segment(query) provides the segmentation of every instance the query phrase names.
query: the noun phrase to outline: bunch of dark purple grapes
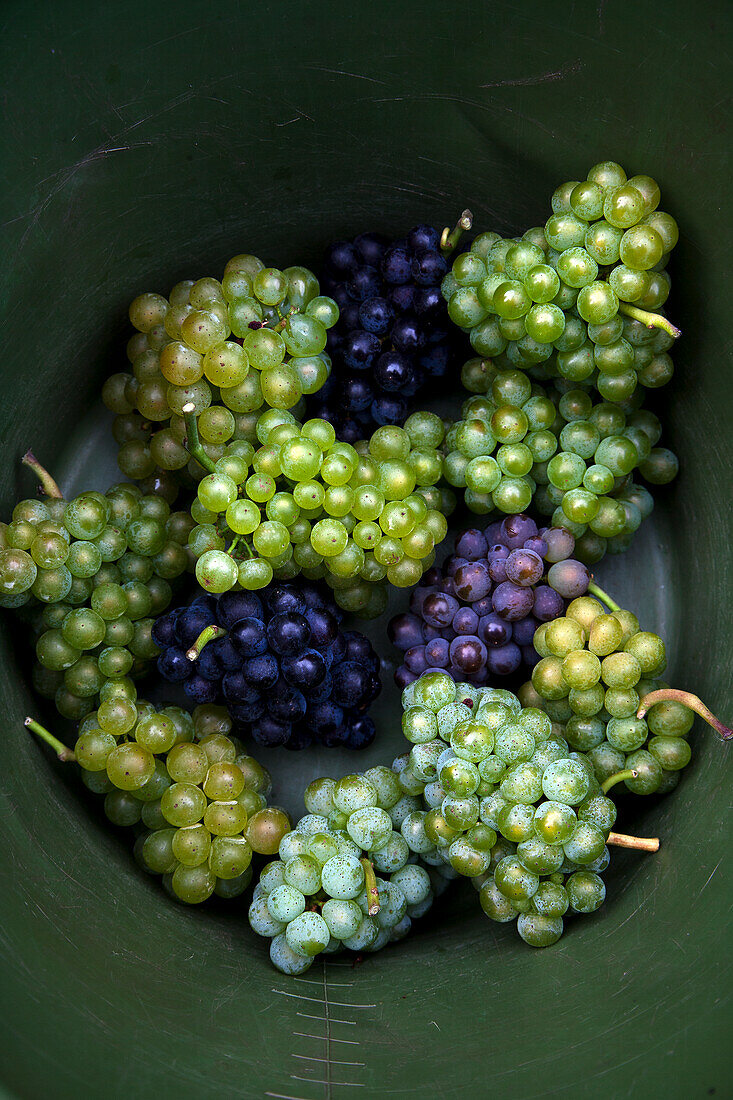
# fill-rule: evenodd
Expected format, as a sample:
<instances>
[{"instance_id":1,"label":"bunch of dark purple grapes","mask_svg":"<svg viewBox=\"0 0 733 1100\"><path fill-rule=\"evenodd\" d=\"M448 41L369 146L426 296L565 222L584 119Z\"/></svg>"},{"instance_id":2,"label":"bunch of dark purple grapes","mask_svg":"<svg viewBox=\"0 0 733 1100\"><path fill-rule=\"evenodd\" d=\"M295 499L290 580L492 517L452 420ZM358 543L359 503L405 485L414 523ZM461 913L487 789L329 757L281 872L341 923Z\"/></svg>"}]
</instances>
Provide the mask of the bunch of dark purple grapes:
<instances>
[{"instance_id":1,"label":"bunch of dark purple grapes","mask_svg":"<svg viewBox=\"0 0 733 1100\"><path fill-rule=\"evenodd\" d=\"M483 531L468 529L457 536L454 553L445 560L442 568L432 567L412 592L409 612L394 617L389 624L389 638L404 654L403 664L396 670L395 681L402 689L431 667L445 669L457 680L480 686L491 682L492 677L505 677L522 669L523 674L532 669L539 659L532 643L538 625L564 614L567 601L586 593L591 577L585 565L571 558L576 540L566 528L540 528L527 514L516 514L491 524Z\"/></svg>"},{"instance_id":2,"label":"bunch of dark purple grapes","mask_svg":"<svg viewBox=\"0 0 733 1100\"><path fill-rule=\"evenodd\" d=\"M167 681L180 683L192 703L224 703L234 722L234 733L241 737L249 734L259 746L303 749L315 741L327 747L365 748L374 739L375 725L366 712L382 688L379 678L380 661L367 638L359 632L340 630L341 611L313 585L273 584L260 593L244 591L197 597L191 604L172 610L157 619L151 634L161 650L157 668Z\"/></svg>"},{"instance_id":3,"label":"bunch of dark purple grapes","mask_svg":"<svg viewBox=\"0 0 733 1100\"><path fill-rule=\"evenodd\" d=\"M328 248L320 280L322 291L336 300L341 311L338 323L328 331L327 349L332 361L332 372L325 386L310 401L309 415L330 420L342 441L351 443L370 436L377 426L403 423L409 411L409 402L429 381L441 378L459 359L460 333L450 322L439 287L450 266L440 248L440 232L431 226L418 225L405 238L392 241L378 233L363 233L352 241L337 241Z\"/></svg>"}]
</instances>

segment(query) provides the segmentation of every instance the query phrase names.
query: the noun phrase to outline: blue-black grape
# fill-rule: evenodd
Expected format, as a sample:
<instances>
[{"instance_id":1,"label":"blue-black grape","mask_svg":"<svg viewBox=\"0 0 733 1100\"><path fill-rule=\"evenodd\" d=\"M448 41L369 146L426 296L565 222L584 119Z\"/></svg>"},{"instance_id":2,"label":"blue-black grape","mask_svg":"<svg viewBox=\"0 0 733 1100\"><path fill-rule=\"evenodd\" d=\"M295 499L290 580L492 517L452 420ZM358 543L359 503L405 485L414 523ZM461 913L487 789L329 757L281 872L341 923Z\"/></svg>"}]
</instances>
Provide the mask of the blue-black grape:
<instances>
[{"instance_id":1,"label":"blue-black grape","mask_svg":"<svg viewBox=\"0 0 733 1100\"><path fill-rule=\"evenodd\" d=\"M429 225L417 225L403 239L391 241L380 234L364 233L350 241L336 241L326 250L321 281L323 292L331 295L340 307L339 321L329 330L326 350L332 361L331 376L323 387L308 400L310 414L333 422L341 441L352 443L369 436L377 426L404 423L414 399L429 382L433 383L458 364L462 338L450 321L440 287L450 265L440 250L440 231Z\"/></svg>"},{"instance_id":2,"label":"blue-black grape","mask_svg":"<svg viewBox=\"0 0 733 1100\"><path fill-rule=\"evenodd\" d=\"M195 703L225 703L239 736L249 733L257 745L304 748L315 740L326 746L365 747L374 737L375 727L365 713L382 688L379 680L380 662L368 639L358 631L340 631L341 610L313 584L273 584L259 593L229 592L216 599L206 595L161 617L153 628L153 636L161 651L157 668L166 681L182 683L187 697Z\"/></svg>"}]
</instances>

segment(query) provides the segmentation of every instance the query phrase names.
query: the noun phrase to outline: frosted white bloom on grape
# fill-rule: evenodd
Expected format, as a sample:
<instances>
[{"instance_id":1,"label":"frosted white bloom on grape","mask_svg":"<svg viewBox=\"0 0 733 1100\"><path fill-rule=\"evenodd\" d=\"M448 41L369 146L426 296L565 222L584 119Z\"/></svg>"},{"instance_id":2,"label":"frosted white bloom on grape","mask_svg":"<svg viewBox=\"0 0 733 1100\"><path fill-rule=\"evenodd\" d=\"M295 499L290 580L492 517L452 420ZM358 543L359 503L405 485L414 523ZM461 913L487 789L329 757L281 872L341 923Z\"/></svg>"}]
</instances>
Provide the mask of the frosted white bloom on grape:
<instances>
[{"instance_id":1,"label":"frosted white bloom on grape","mask_svg":"<svg viewBox=\"0 0 733 1100\"><path fill-rule=\"evenodd\" d=\"M317 861L306 855L299 855L288 861L285 867L285 882L306 895L315 894L321 887L321 868Z\"/></svg>"},{"instance_id":2,"label":"frosted white bloom on grape","mask_svg":"<svg viewBox=\"0 0 733 1100\"><path fill-rule=\"evenodd\" d=\"M367 806L352 813L347 824L347 830L352 839L365 851L377 850L385 845L389 839L392 832L392 820L387 812L375 806Z\"/></svg>"},{"instance_id":3,"label":"frosted white bloom on grape","mask_svg":"<svg viewBox=\"0 0 733 1100\"><path fill-rule=\"evenodd\" d=\"M419 919L429 911L433 904L435 896L432 889L425 898L420 902L413 904L407 906L407 916L411 919Z\"/></svg>"},{"instance_id":4,"label":"frosted white bloom on grape","mask_svg":"<svg viewBox=\"0 0 733 1100\"><path fill-rule=\"evenodd\" d=\"M317 833L328 832L328 818L324 815L310 813L301 818L294 830L307 836Z\"/></svg>"},{"instance_id":5,"label":"frosted white bloom on grape","mask_svg":"<svg viewBox=\"0 0 733 1100\"><path fill-rule=\"evenodd\" d=\"M437 713L444 707L454 702L456 698L456 686L452 677L446 672L436 670L423 674L414 684L413 702L425 706Z\"/></svg>"},{"instance_id":6,"label":"frosted white bloom on grape","mask_svg":"<svg viewBox=\"0 0 733 1100\"><path fill-rule=\"evenodd\" d=\"M442 802L446 795L445 789L441 786L439 782L435 781L426 784L423 794L425 802L430 808L437 808L441 806Z\"/></svg>"},{"instance_id":7,"label":"frosted white bloom on grape","mask_svg":"<svg viewBox=\"0 0 733 1100\"><path fill-rule=\"evenodd\" d=\"M308 848L308 840L306 836L294 830L285 835L281 840L278 853L281 860L286 863L291 859L298 855L303 855L307 854Z\"/></svg>"},{"instance_id":8,"label":"frosted white bloom on grape","mask_svg":"<svg viewBox=\"0 0 733 1100\"><path fill-rule=\"evenodd\" d=\"M273 919L287 924L305 911L305 896L299 891L285 883L275 888L268 896L266 904L269 912Z\"/></svg>"},{"instance_id":9,"label":"frosted white bloom on grape","mask_svg":"<svg viewBox=\"0 0 733 1100\"><path fill-rule=\"evenodd\" d=\"M325 921L320 914L313 912L304 912L289 923L285 932L287 943L295 954L304 957L312 957L321 952L327 947L331 938L331 934Z\"/></svg>"},{"instance_id":10,"label":"frosted white bloom on grape","mask_svg":"<svg viewBox=\"0 0 733 1100\"><path fill-rule=\"evenodd\" d=\"M362 776L354 774L342 777L335 785L333 793L333 801L336 809L348 814L360 809L377 805L378 795L376 790L372 784Z\"/></svg>"},{"instance_id":11,"label":"frosted white bloom on grape","mask_svg":"<svg viewBox=\"0 0 733 1100\"><path fill-rule=\"evenodd\" d=\"M359 860L354 855L335 856L324 865L321 874L321 881L323 889L333 898L340 899L355 899L362 889L364 881L364 870Z\"/></svg>"},{"instance_id":12,"label":"frosted white bloom on grape","mask_svg":"<svg viewBox=\"0 0 733 1100\"><path fill-rule=\"evenodd\" d=\"M421 802L419 797L410 795L404 795L389 811L390 817L395 828L401 828L402 824L407 816L421 809Z\"/></svg>"},{"instance_id":13,"label":"frosted white bloom on grape","mask_svg":"<svg viewBox=\"0 0 733 1100\"><path fill-rule=\"evenodd\" d=\"M390 874L404 867L410 854L409 846L401 834L393 830L388 842L378 851L373 852L372 862L376 870L386 874Z\"/></svg>"},{"instance_id":14,"label":"frosted white bloom on grape","mask_svg":"<svg viewBox=\"0 0 733 1100\"><path fill-rule=\"evenodd\" d=\"M284 931L285 927L284 923L273 918L268 909L266 896L252 902L249 909L248 917L251 928L259 935L270 938Z\"/></svg>"},{"instance_id":15,"label":"frosted white bloom on grape","mask_svg":"<svg viewBox=\"0 0 733 1100\"><path fill-rule=\"evenodd\" d=\"M421 854L431 852L434 848L434 844L426 834L424 825L425 813L420 811L416 811L409 814L403 821L401 827L401 834L412 851Z\"/></svg>"},{"instance_id":16,"label":"frosted white bloom on grape","mask_svg":"<svg viewBox=\"0 0 733 1100\"><path fill-rule=\"evenodd\" d=\"M357 903L350 899L341 899L331 898L323 906L322 915L332 935L340 940L347 939L356 934L364 915L363 911Z\"/></svg>"},{"instance_id":17,"label":"frosted white bloom on grape","mask_svg":"<svg viewBox=\"0 0 733 1100\"><path fill-rule=\"evenodd\" d=\"M391 769L381 765L367 770L364 774L364 778L370 782L377 792L378 798L377 806L388 811L401 797L403 792L398 778Z\"/></svg>"},{"instance_id":18,"label":"frosted white bloom on grape","mask_svg":"<svg viewBox=\"0 0 733 1100\"><path fill-rule=\"evenodd\" d=\"M332 834L337 844L338 850L338 855L345 856L354 856L358 860L361 856L361 849L351 838L345 830L340 830Z\"/></svg>"},{"instance_id":19,"label":"frosted white bloom on grape","mask_svg":"<svg viewBox=\"0 0 733 1100\"><path fill-rule=\"evenodd\" d=\"M472 716L472 712L466 705L459 703L449 703L440 709L437 713L438 731L441 738L446 742L450 741L453 730L457 727L470 720Z\"/></svg>"},{"instance_id":20,"label":"frosted white bloom on grape","mask_svg":"<svg viewBox=\"0 0 733 1100\"><path fill-rule=\"evenodd\" d=\"M333 801L333 792L335 785L335 781L327 776L315 780L307 786L304 796L305 805L309 814L319 814L327 817L334 808Z\"/></svg>"},{"instance_id":21,"label":"frosted white bloom on grape","mask_svg":"<svg viewBox=\"0 0 733 1100\"><path fill-rule=\"evenodd\" d=\"M356 932L353 936L343 940L343 946L350 950L358 952L367 949L376 939L379 931L378 926L375 920L367 916L363 916L362 920Z\"/></svg>"},{"instance_id":22,"label":"frosted white bloom on grape","mask_svg":"<svg viewBox=\"0 0 733 1100\"><path fill-rule=\"evenodd\" d=\"M399 887L405 897L407 904L412 906L421 903L429 894L431 890L430 878L426 870L418 865L408 865L397 871L392 876L391 882Z\"/></svg>"},{"instance_id":23,"label":"frosted white bloom on grape","mask_svg":"<svg viewBox=\"0 0 733 1100\"><path fill-rule=\"evenodd\" d=\"M442 740L436 739L432 741L414 746L410 753L409 767L418 780L424 783L434 780L437 776L437 761L444 748Z\"/></svg>"},{"instance_id":24,"label":"frosted white bloom on grape","mask_svg":"<svg viewBox=\"0 0 733 1100\"><path fill-rule=\"evenodd\" d=\"M408 794L416 796L422 793L424 786L424 782L417 777L409 763L399 772L399 781L402 789Z\"/></svg>"},{"instance_id":25,"label":"frosted white bloom on grape","mask_svg":"<svg viewBox=\"0 0 733 1100\"><path fill-rule=\"evenodd\" d=\"M288 975L298 975L307 971L312 964L312 958L296 954L289 945L284 934L277 934L270 944L270 958L275 968Z\"/></svg>"},{"instance_id":26,"label":"frosted white bloom on grape","mask_svg":"<svg viewBox=\"0 0 733 1100\"><path fill-rule=\"evenodd\" d=\"M391 881L377 880L380 908L376 918L379 927L383 929L389 929L398 923L406 913L407 903L404 895L398 886Z\"/></svg>"},{"instance_id":27,"label":"frosted white bloom on grape","mask_svg":"<svg viewBox=\"0 0 733 1100\"><path fill-rule=\"evenodd\" d=\"M285 864L280 860L275 860L265 865L261 872L258 887L255 888L255 894L259 888L267 894L285 882L284 874L285 868Z\"/></svg>"}]
</instances>

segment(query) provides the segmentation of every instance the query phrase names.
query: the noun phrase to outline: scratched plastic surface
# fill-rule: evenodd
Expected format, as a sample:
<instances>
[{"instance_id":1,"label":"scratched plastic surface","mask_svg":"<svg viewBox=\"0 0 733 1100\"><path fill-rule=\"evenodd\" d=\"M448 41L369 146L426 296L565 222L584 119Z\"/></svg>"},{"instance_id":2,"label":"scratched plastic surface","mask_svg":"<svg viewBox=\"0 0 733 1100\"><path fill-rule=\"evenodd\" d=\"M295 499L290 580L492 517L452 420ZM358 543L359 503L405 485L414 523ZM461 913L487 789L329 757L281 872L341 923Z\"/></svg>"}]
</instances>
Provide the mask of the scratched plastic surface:
<instances>
[{"instance_id":1,"label":"scratched plastic surface","mask_svg":"<svg viewBox=\"0 0 733 1100\"><path fill-rule=\"evenodd\" d=\"M253 250L276 264L316 260L327 239L375 227L398 233L421 219L443 224L469 204L479 227L515 232L544 221L552 188L607 156L656 177L683 233L674 261L674 314L686 333L676 353L677 377L660 399L666 437L682 457L683 472L627 555L601 563L600 582L668 639L674 683L698 690L715 709L731 716L731 389L723 354L730 310L723 280L726 175L723 103L728 7L714 0L696 15L687 4L623 0L571 5L468 0L461 5L394 3L253 6L222 0L211 10L185 0L165 10L134 0L124 5L8 1L3 6L2 65L6 140L3 168L3 358L0 364L1 502L3 515L28 484L17 475L17 460L29 444L61 471L65 484L106 484L114 467L94 401L103 376L123 362L126 302L141 288L166 288L180 278L216 270L235 251ZM324 1100L379 1096L637 1097L726 1095L730 974L726 938L730 762L712 733L696 733L693 766L671 798L640 803L623 825L663 838L657 857L619 853L609 877L609 898L599 915L573 924L557 947L538 953L483 917L469 885L446 897L418 934L355 967L338 957L293 981L270 969L264 945L232 911L178 908L133 864L126 841L108 829L70 775L26 736L21 719L34 704L25 684L26 662L5 616L0 620L3 732L0 946L5 1023L0 1035L0 1086L8 1098L272 1097ZM297 812L304 779L389 758L398 748L397 693L390 689L379 702L380 741L364 756L274 754L278 797ZM386 653L383 620L370 630Z\"/></svg>"}]
</instances>

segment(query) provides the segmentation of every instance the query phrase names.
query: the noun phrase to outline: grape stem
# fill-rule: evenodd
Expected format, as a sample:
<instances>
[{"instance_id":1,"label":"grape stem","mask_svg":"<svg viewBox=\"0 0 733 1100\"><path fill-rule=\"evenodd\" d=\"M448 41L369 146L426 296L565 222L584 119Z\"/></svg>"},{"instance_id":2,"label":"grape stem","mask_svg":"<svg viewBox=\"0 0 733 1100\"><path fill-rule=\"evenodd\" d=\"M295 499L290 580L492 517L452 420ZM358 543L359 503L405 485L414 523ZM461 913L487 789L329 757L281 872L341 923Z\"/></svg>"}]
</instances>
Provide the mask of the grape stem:
<instances>
[{"instance_id":1,"label":"grape stem","mask_svg":"<svg viewBox=\"0 0 733 1100\"><path fill-rule=\"evenodd\" d=\"M590 582L588 586L588 592L595 596L609 607L613 611L621 610L620 605L617 603L610 597L594 582Z\"/></svg>"},{"instance_id":2,"label":"grape stem","mask_svg":"<svg viewBox=\"0 0 733 1100\"><path fill-rule=\"evenodd\" d=\"M618 308L620 312L642 323L649 328L659 328L675 339L681 337L681 330L671 323L667 318L660 314L647 311L626 303L620 303Z\"/></svg>"},{"instance_id":3,"label":"grape stem","mask_svg":"<svg viewBox=\"0 0 733 1100\"><path fill-rule=\"evenodd\" d=\"M377 888L375 872L372 864L367 858L362 858L360 861L364 870L365 878L365 886L367 895L368 907L368 915L373 917L379 913L380 909L379 893Z\"/></svg>"},{"instance_id":4,"label":"grape stem","mask_svg":"<svg viewBox=\"0 0 733 1100\"><path fill-rule=\"evenodd\" d=\"M204 628L194 643L186 652L187 659L192 662L198 659L206 645L211 641L227 635L227 631L216 625L211 625Z\"/></svg>"},{"instance_id":5,"label":"grape stem","mask_svg":"<svg viewBox=\"0 0 733 1100\"><path fill-rule=\"evenodd\" d=\"M659 838L655 837L649 838L643 838L615 832L611 831L607 839L607 844L624 848L650 852L655 852L659 850L660 844Z\"/></svg>"},{"instance_id":6,"label":"grape stem","mask_svg":"<svg viewBox=\"0 0 733 1100\"><path fill-rule=\"evenodd\" d=\"M637 778L639 773L634 769L626 769L609 776L601 785L601 789L604 795L614 786L618 783L630 779Z\"/></svg>"},{"instance_id":7,"label":"grape stem","mask_svg":"<svg viewBox=\"0 0 733 1100\"><path fill-rule=\"evenodd\" d=\"M54 749L59 760L66 762L76 762L76 757L73 751L65 745L38 722L30 717L26 717L24 721L25 726L37 735Z\"/></svg>"},{"instance_id":8,"label":"grape stem","mask_svg":"<svg viewBox=\"0 0 733 1100\"><path fill-rule=\"evenodd\" d=\"M199 463L203 467L211 473L216 472L215 464L206 453L200 440L194 403L187 403L182 410L186 424L187 438L185 442L186 449Z\"/></svg>"},{"instance_id":9,"label":"grape stem","mask_svg":"<svg viewBox=\"0 0 733 1100\"><path fill-rule=\"evenodd\" d=\"M663 688L647 694L641 701L637 713L637 718L644 718L651 707L659 702L668 701L676 701L692 710L705 720L719 735L723 741L727 741L733 739L733 729L726 726L714 715L698 696L686 691L672 688Z\"/></svg>"},{"instance_id":10,"label":"grape stem","mask_svg":"<svg viewBox=\"0 0 733 1100\"><path fill-rule=\"evenodd\" d=\"M21 460L22 464L31 469L39 480L42 491L47 497L57 499L64 499L62 493L54 479L36 458L32 451L28 450Z\"/></svg>"},{"instance_id":11,"label":"grape stem","mask_svg":"<svg viewBox=\"0 0 733 1100\"><path fill-rule=\"evenodd\" d=\"M443 254L448 255L453 251L459 242L463 232L472 228L473 222L473 216L470 210L466 209L462 213L452 231L447 227L443 230L440 241L440 249Z\"/></svg>"}]
</instances>

